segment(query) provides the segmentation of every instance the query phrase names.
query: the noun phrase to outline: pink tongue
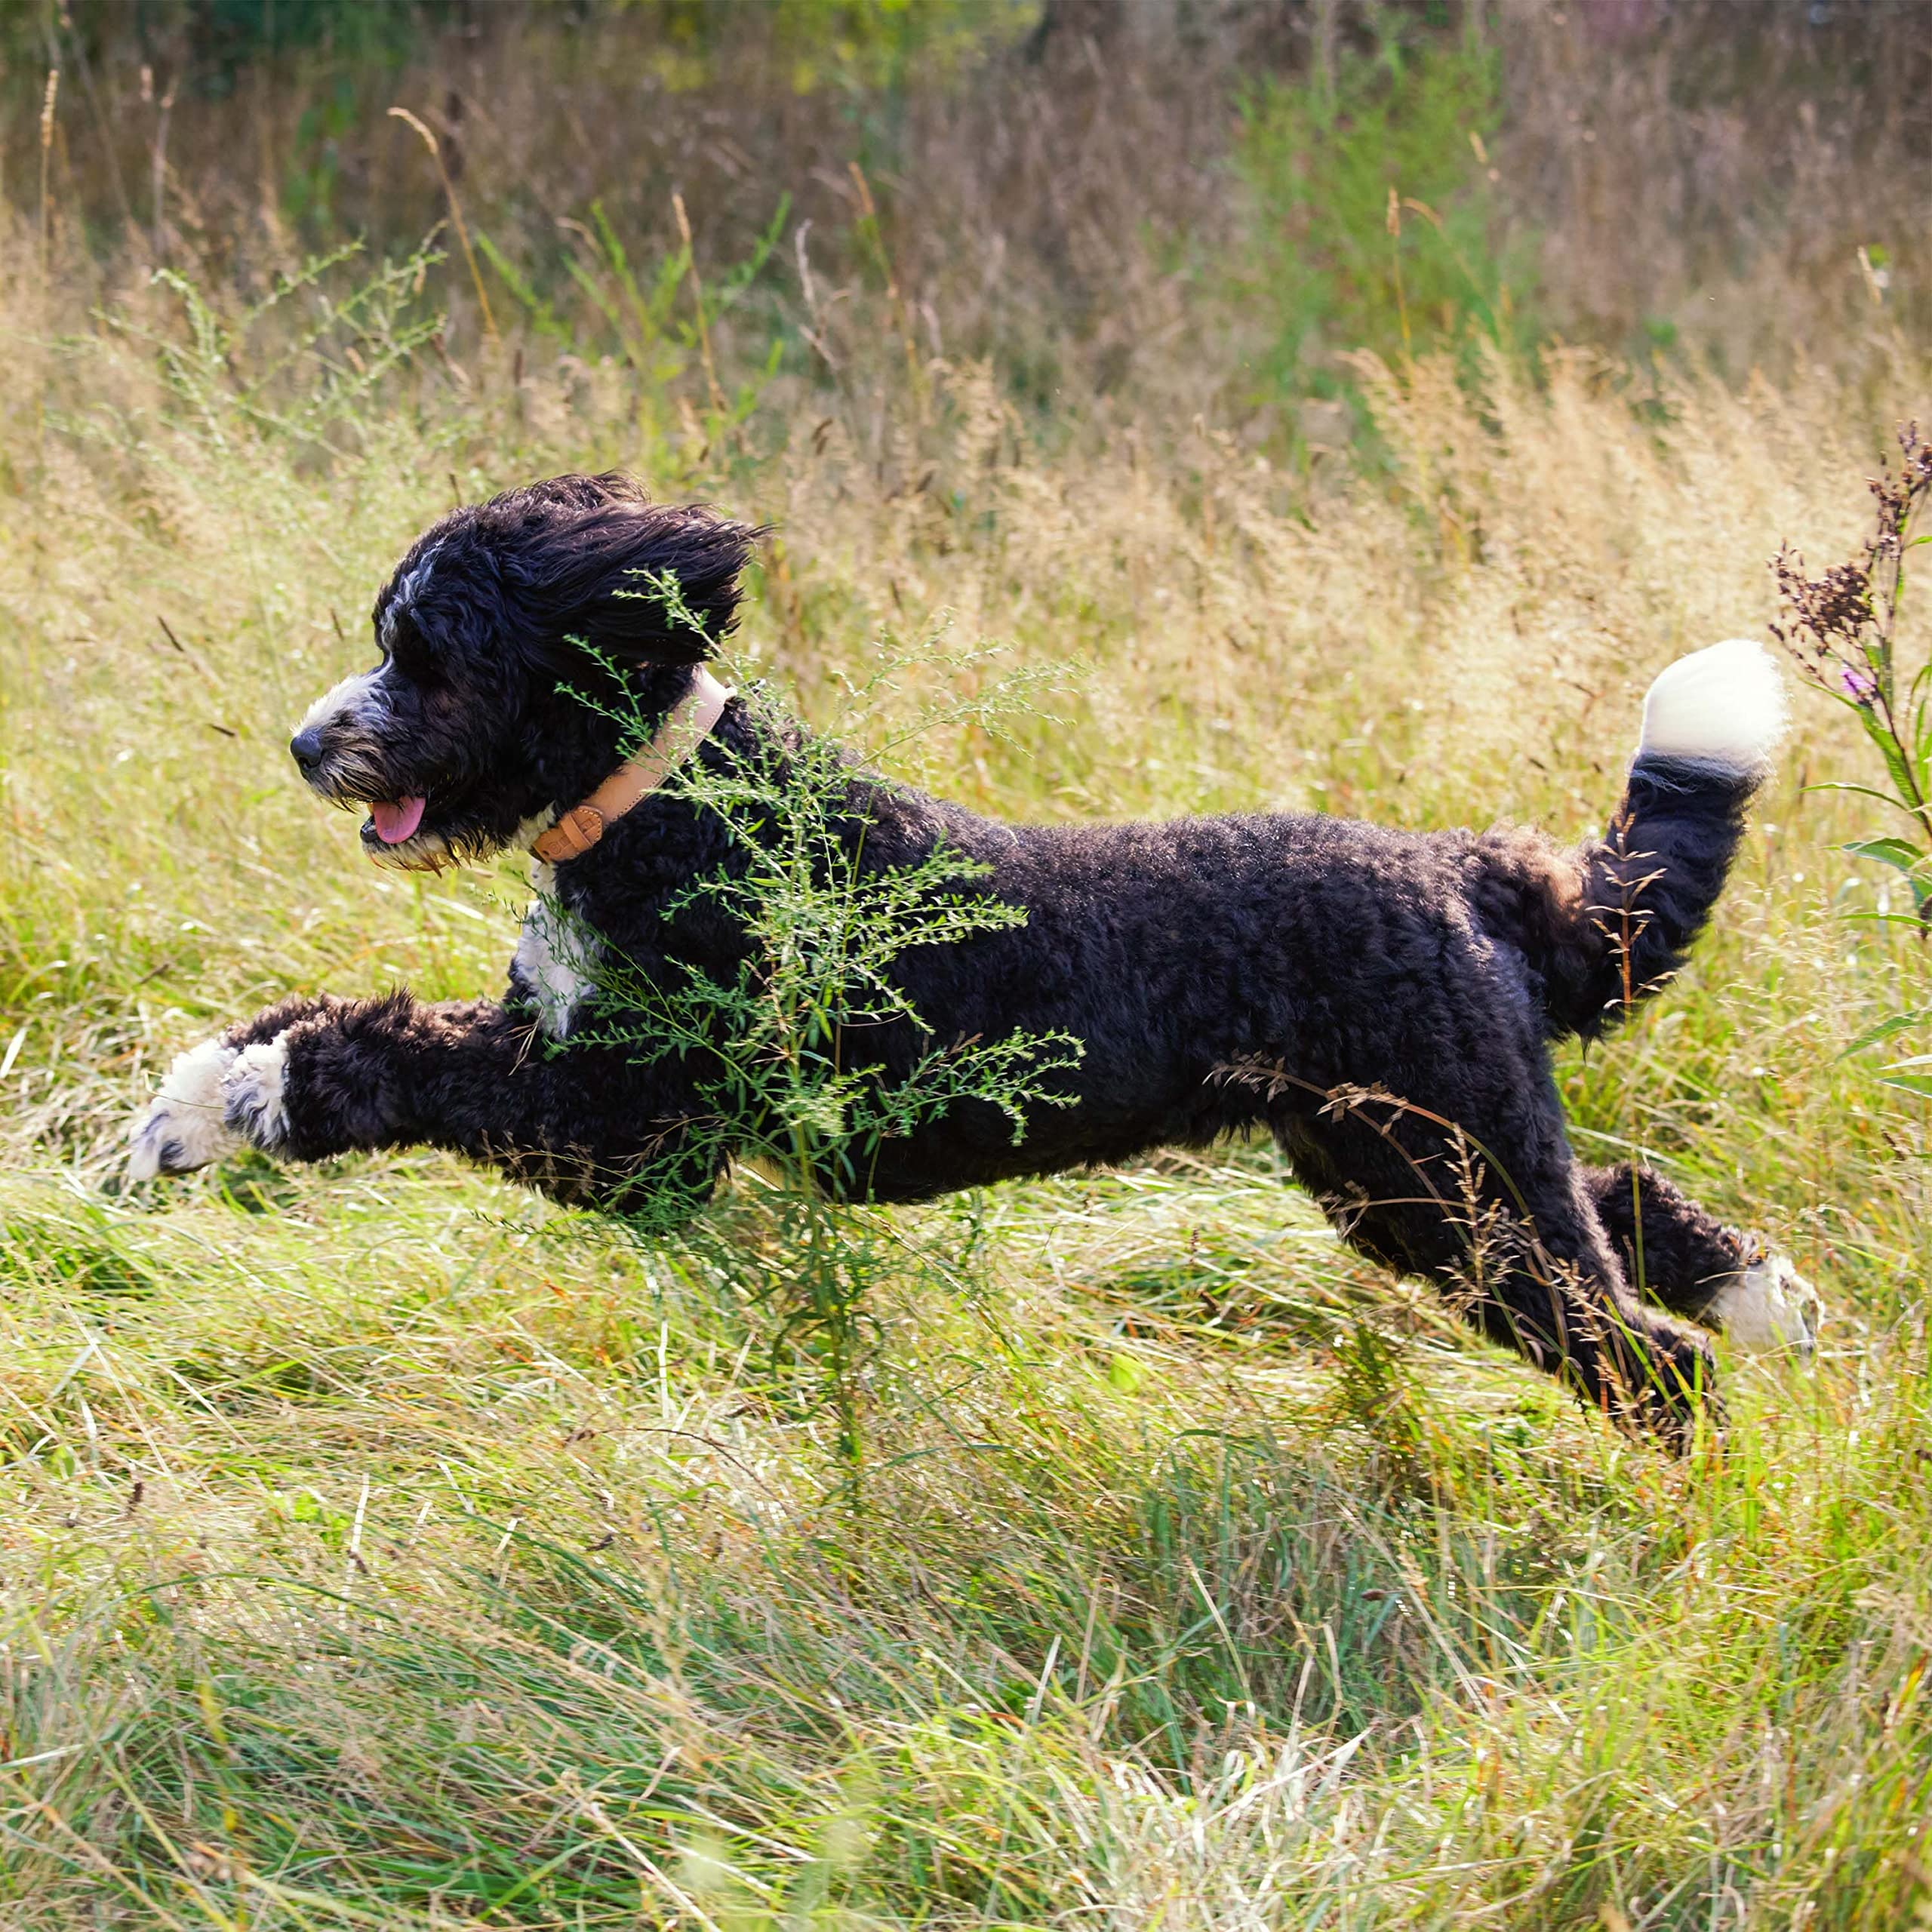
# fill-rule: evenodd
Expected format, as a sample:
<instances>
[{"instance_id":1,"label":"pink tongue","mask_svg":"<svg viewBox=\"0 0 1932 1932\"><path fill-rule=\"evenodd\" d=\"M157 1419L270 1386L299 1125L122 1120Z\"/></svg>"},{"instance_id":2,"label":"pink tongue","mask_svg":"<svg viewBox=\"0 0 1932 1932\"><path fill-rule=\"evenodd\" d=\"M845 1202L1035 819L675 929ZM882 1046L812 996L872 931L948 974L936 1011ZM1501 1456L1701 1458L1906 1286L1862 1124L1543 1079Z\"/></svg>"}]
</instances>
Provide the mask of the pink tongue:
<instances>
[{"instance_id":1,"label":"pink tongue","mask_svg":"<svg viewBox=\"0 0 1932 1932\"><path fill-rule=\"evenodd\" d=\"M426 802L422 796L409 796L396 801L377 801L372 805L371 814L378 835L383 843L393 845L404 842L414 835L421 823Z\"/></svg>"}]
</instances>

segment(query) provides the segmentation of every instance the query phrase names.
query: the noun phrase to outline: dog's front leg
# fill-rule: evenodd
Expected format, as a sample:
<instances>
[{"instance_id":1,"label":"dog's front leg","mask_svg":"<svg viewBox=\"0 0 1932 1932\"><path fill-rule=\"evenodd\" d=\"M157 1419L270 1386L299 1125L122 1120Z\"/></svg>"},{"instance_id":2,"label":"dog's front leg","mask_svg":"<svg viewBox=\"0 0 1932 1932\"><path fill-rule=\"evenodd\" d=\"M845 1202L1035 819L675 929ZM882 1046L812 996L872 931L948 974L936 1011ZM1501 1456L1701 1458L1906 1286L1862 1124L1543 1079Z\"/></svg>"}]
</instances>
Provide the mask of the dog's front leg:
<instances>
[{"instance_id":1,"label":"dog's front leg","mask_svg":"<svg viewBox=\"0 0 1932 1932\"><path fill-rule=\"evenodd\" d=\"M247 1143L281 1152L284 1126L282 1097L283 1036L297 1025L325 1018L351 1002L325 996L291 998L177 1056L155 1096L131 1126L128 1173L134 1180L188 1172L218 1160Z\"/></svg>"},{"instance_id":2,"label":"dog's front leg","mask_svg":"<svg viewBox=\"0 0 1932 1932\"><path fill-rule=\"evenodd\" d=\"M691 1115L679 1096L618 1054L587 1048L550 1055L528 1018L491 1002L426 1003L401 991L382 999L292 1000L181 1056L133 1131L129 1172L135 1180L201 1167L245 1144L283 1158L311 1161L352 1151L429 1144L490 1162L521 1179L575 1201L611 1198L657 1165Z\"/></svg>"}]
</instances>

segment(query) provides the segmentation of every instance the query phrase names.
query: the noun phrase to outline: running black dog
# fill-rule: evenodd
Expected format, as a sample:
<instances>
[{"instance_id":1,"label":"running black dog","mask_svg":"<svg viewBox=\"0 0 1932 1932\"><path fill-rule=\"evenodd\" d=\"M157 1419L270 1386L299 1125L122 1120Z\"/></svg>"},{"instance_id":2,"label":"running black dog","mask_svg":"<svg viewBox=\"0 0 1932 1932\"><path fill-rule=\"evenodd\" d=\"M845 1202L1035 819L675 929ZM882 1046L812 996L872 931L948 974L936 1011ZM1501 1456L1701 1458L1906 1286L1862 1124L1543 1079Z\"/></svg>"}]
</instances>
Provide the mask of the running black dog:
<instances>
[{"instance_id":1,"label":"running black dog","mask_svg":"<svg viewBox=\"0 0 1932 1932\"><path fill-rule=\"evenodd\" d=\"M910 1201L1008 1178L1111 1162L1265 1124L1349 1241L1392 1268L1442 1283L1483 1331L1560 1375L1586 1399L1681 1437L1712 1369L1703 1324L1758 1346L1807 1340L1810 1291L1782 1259L1715 1220L1654 1174L1586 1168L1574 1158L1549 1065L1551 1041L1599 1033L1677 970L1718 895L1783 722L1782 681L1761 646L1721 644L1670 666L1651 688L1639 748L1604 838L1574 852L1523 830L1413 834L1311 815L1260 815L1069 829L998 823L852 768L850 819L869 868L913 863L943 842L989 869L980 888L1026 910L1025 923L901 956L903 992L940 1040L1071 1034L1084 1047L1059 1105L1032 1109L1018 1144L996 1108L969 1101L881 1149L864 1185L872 1198ZM413 546L375 605L382 663L319 700L291 744L304 778L325 799L368 808L363 844L385 863L435 866L525 844L539 855L539 891L500 1002L294 997L182 1057L132 1133L134 1177L197 1168L242 1141L291 1160L423 1143L457 1151L575 1202L612 1202L688 1130L695 1108L691 1062L590 1044L552 1052L602 995L580 952L559 943L556 909L651 976L695 965L728 983L745 950L743 933L694 901L664 916L693 882L742 862L728 826L659 780L683 757L731 761L776 726L718 686L703 661L731 627L754 531L700 509L653 506L623 478L564 476L446 515ZM642 754L623 758L619 722L581 697L592 657L658 732ZM906 1023L866 1041L866 1057L899 1074L926 1044ZM637 589L670 574L686 612Z\"/></svg>"}]
</instances>

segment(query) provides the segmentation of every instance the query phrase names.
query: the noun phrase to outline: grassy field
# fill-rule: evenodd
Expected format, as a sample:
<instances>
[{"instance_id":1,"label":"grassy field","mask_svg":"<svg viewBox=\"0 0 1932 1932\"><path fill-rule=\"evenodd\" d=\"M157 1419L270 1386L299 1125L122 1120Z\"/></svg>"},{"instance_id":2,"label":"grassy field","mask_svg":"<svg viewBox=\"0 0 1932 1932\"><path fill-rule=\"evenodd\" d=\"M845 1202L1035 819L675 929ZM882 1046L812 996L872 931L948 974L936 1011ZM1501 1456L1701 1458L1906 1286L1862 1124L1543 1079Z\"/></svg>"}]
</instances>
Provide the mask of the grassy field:
<instances>
[{"instance_id":1,"label":"grassy field","mask_svg":"<svg viewBox=\"0 0 1932 1932\"><path fill-rule=\"evenodd\" d=\"M617 463L776 525L737 650L817 717L875 654L1003 640L1015 665L1065 666L1060 694L1009 743L968 726L934 742L919 775L977 806L1048 819L1280 805L1429 825L1517 819L1580 836L1604 822L1649 676L1677 652L1767 623L1777 544L1846 555L1890 422L1924 404L1924 364L1878 337L1861 371L1723 386L1552 349L1540 377L1429 361L1363 369L1371 454L1279 465L1241 436L1112 410L1043 427L981 369L928 361L901 393L774 392L766 445L674 418L621 366L424 343L380 375L401 321L272 367L288 331L225 341L165 287L115 286L95 313L35 287L26 228L11 233L0 416L0 1923L12 1927L835 1927L1905 1926L1931 1915L1932 1363L1925 1331L1927 1113L1847 1044L1926 993L1923 947L1872 922L1879 875L1839 853L1879 808L1806 785L1867 777L1854 734L1814 695L1693 969L1617 1039L1560 1066L1582 1152L1644 1157L1792 1251L1829 1307L1816 1366L1730 1366L1731 1434L1686 1463L1629 1442L1339 1247L1258 1145L861 1218L878 1342L862 1391L869 1442L856 1503L812 1392L768 1365L789 1260L755 1177L680 1241L646 1242L428 1156L280 1171L257 1159L137 1191L118 1177L125 1124L174 1051L290 989L469 994L499 986L525 891L521 860L456 878L378 875L295 782L285 738L309 696L368 657L365 611L409 536L444 506L541 472ZM909 671L909 708L991 675Z\"/></svg>"}]
</instances>

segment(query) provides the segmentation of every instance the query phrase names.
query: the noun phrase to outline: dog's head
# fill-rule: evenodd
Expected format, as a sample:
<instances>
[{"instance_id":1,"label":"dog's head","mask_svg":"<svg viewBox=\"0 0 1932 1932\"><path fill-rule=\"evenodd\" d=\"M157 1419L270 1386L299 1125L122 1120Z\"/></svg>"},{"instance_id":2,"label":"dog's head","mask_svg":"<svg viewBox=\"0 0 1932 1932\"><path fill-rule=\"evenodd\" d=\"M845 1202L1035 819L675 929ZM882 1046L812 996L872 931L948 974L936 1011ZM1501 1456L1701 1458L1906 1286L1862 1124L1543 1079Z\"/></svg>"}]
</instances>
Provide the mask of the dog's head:
<instances>
[{"instance_id":1,"label":"dog's head","mask_svg":"<svg viewBox=\"0 0 1932 1932\"><path fill-rule=\"evenodd\" d=\"M629 479L610 475L557 477L450 513L419 537L377 598L373 614L381 663L325 694L303 718L290 747L307 783L330 802L367 807L361 841L371 857L390 865L426 869L480 857L519 840L594 789L615 763L623 727L597 707L614 703L652 721L666 714L735 618L740 573L757 532L698 507L652 505ZM678 586L675 601L654 588L669 579Z\"/></svg>"}]
</instances>

